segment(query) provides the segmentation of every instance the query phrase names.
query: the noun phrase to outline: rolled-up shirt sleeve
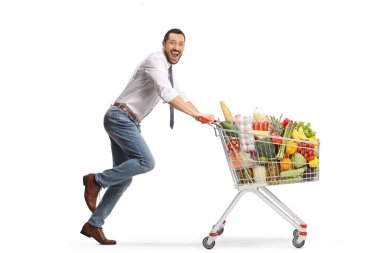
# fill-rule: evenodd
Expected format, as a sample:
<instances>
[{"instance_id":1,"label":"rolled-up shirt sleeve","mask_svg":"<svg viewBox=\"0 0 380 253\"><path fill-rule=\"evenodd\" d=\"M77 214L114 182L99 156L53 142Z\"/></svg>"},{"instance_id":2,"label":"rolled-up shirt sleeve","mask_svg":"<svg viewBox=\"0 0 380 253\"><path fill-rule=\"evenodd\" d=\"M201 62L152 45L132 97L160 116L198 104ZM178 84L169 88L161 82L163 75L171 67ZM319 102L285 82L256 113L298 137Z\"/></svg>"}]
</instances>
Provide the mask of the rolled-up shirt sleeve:
<instances>
[{"instance_id":1,"label":"rolled-up shirt sleeve","mask_svg":"<svg viewBox=\"0 0 380 253\"><path fill-rule=\"evenodd\" d=\"M145 68L145 72L147 76L151 79L156 90L163 101L168 102L169 102L179 95L179 94L171 85L168 74L168 68L167 64L163 61L159 59L151 58L150 60L149 58Z\"/></svg>"}]
</instances>

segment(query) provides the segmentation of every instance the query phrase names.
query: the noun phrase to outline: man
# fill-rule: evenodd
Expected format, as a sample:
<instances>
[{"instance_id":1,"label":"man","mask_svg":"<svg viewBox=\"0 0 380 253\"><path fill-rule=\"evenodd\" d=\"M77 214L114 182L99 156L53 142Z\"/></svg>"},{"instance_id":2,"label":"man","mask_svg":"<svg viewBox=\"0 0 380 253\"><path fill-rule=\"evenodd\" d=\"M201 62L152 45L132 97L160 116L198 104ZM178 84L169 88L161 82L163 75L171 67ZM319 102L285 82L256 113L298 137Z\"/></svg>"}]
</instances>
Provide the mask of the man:
<instances>
[{"instance_id":1,"label":"man","mask_svg":"<svg viewBox=\"0 0 380 253\"><path fill-rule=\"evenodd\" d=\"M120 198L131 183L133 176L148 172L154 168L155 162L153 157L141 134L140 126L141 122L161 100L170 104L170 125L173 129L173 108L183 112L198 120L202 118L214 122L214 115L201 113L197 109L188 99L175 80L172 66L178 63L184 50L185 42L185 35L180 29L171 29L165 35L162 43L163 50L150 54L137 68L125 89L106 113L104 119L104 126L110 138L113 161L113 168L104 171L96 174L92 173L83 177L83 183L85 187L84 195L87 206L93 214L82 228L81 233L88 237L92 237L101 244L116 244L116 241L107 239L103 233L102 226ZM98 206L96 202L98 194L101 188L107 188Z\"/></svg>"}]
</instances>

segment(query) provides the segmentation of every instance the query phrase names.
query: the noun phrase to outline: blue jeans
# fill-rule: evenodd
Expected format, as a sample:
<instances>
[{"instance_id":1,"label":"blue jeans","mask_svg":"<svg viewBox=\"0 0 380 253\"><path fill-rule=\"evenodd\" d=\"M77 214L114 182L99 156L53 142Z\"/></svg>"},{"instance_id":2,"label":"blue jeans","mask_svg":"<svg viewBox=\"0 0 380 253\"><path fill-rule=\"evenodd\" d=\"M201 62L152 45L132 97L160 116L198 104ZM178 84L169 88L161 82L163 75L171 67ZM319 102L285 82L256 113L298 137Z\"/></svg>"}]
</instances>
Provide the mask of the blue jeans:
<instances>
[{"instance_id":1,"label":"blue jeans","mask_svg":"<svg viewBox=\"0 0 380 253\"><path fill-rule=\"evenodd\" d=\"M147 172L153 169L155 165L154 159L146 143L141 134L140 126L136 122L131 119L131 117L118 107L112 106L106 113L104 119L104 126L110 138L113 161L113 168L104 171L95 175L95 179L101 187L107 189L98 205L96 210L89 219L89 223L96 227L102 227L105 220L112 211L117 202L132 182L133 176Z\"/></svg>"}]
</instances>

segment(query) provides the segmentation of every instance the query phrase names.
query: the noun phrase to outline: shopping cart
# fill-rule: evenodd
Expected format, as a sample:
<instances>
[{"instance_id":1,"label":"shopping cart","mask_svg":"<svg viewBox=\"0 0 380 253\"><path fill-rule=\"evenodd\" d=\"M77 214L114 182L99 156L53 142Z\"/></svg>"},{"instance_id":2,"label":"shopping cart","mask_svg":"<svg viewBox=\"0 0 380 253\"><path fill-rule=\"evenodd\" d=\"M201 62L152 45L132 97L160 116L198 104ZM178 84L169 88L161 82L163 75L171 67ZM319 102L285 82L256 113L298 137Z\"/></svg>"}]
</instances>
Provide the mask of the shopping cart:
<instances>
[{"instance_id":1,"label":"shopping cart","mask_svg":"<svg viewBox=\"0 0 380 253\"><path fill-rule=\"evenodd\" d=\"M292 243L296 248L300 248L304 245L307 234L306 230L307 226L305 222L268 190L266 186L306 182L319 181L319 162L314 162L319 160L314 158L319 156L319 143L316 143L304 140L263 135L257 134L253 131L243 131L224 129L219 122L215 122L211 125L214 129L215 135L220 138L227 160L234 183L239 192L218 221L212 228L208 236L203 239L203 246L207 249L212 249L215 245L215 241L219 235L223 234L227 217L244 194L251 192L255 194L295 228ZM279 152L282 148L282 154ZM306 162L306 157L309 157Z\"/></svg>"}]
</instances>

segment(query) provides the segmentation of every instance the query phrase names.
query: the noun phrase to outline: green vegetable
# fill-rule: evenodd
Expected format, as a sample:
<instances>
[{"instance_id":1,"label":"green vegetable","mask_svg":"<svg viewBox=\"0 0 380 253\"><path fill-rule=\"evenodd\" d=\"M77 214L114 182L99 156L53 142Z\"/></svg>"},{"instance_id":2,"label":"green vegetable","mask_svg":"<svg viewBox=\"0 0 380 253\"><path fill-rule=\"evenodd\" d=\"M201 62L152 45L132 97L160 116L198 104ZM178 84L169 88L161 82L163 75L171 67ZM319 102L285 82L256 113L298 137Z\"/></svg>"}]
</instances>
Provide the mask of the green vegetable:
<instances>
[{"instance_id":1,"label":"green vegetable","mask_svg":"<svg viewBox=\"0 0 380 253\"><path fill-rule=\"evenodd\" d=\"M316 132L311 129L310 124L311 123L307 123L303 128L305 135L309 138L316 135Z\"/></svg>"},{"instance_id":2,"label":"green vegetable","mask_svg":"<svg viewBox=\"0 0 380 253\"><path fill-rule=\"evenodd\" d=\"M304 122L298 122L297 125L297 127L301 126L303 129L304 134L309 138L316 135L316 132L311 129L311 127L310 123L305 124Z\"/></svg>"},{"instance_id":3,"label":"green vegetable","mask_svg":"<svg viewBox=\"0 0 380 253\"><path fill-rule=\"evenodd\" d=\"M297 152L295 153L291 156L291 158L292 162L295 168L298 169L303 167L306 166L307 162L304 156L301 154Z\"/></svg>"},{"instance_id":4,"label":"green vegetable","mask_svg":"<svg viewBox=\"0 0 380 253\"><path fill-rule=\"evenodd\" d=\"M302 167L302 168L290 170L284 171L281 172L280 175L281 178L293 177L300 176L303 174L306 169L306 167Z\"/></svg>"},{"instance_id":5,"label":"green vegetable","mask_svg":"<svg viewBox=\"0 0 380 253\"><path fill-rule=\"evenodd\" d=\"M237 153L239 158L238 158L240 162L241 162L244 167L244 168L248 168L252 166L253 159L252 161L250 154L242 151L240 151Z\"/></svg>"},{"instance_id":6,"label":"green vegetable","mask_svg":"<svg viewBox=\"0 0 380 253\"><path fill-rule=\"evenodd\" d=\"M235 125L230 121L223 121L219 124L221 124L222 128L226 130L226 132L225 130L227 136L235 138L239 137L238 136L238 127Z\"/></svg>"},{"instance_id":7,"label":"green vegetable","mask_svg":"<svg viewBox=\"0 0 380 253\"><path fill-rule=\"evenodd\" d=\"M273 143L271 138L267 137L264 137L264 138L256 140L255 143L255 147L258 152L259 156L260 157L273 158L276 156L275 147Z\"/></svg>"},{"instance_id":8,"label":"green vegetable","mask_svg":"<svg viewBox=\"0 0 380 253\"><path fill-rule=\"evenodd\" d=\"M264 156L260 156L259 159L260 163L264 165L268 162L268 158Z\"/></svg>"},{"instance_id":9,"label":"green vegetable","mask_svg":"<svg viewBox=\"0 0 380 253\"><path fill-rule=\"evenodd\" d=\"M286 125L283 136L284 137L282 145L280 147L277 155L276 158L280 160L284 158L284 153L287 142L288 141L287 138L290 138L294 129L296 125L296 123L290 122Z\"/></svg>"},{"instance_id":10,"label":"green vegetable","mask_svg":"<svg viewBox=\"0 0 380 253\"><path fill-rule=\"evenodd\" d=\"M302 176L297 176L293 177L281 178L280 183L283 184L287 184L300 182L302 180Z\"/></svg>"}]
</instances>

